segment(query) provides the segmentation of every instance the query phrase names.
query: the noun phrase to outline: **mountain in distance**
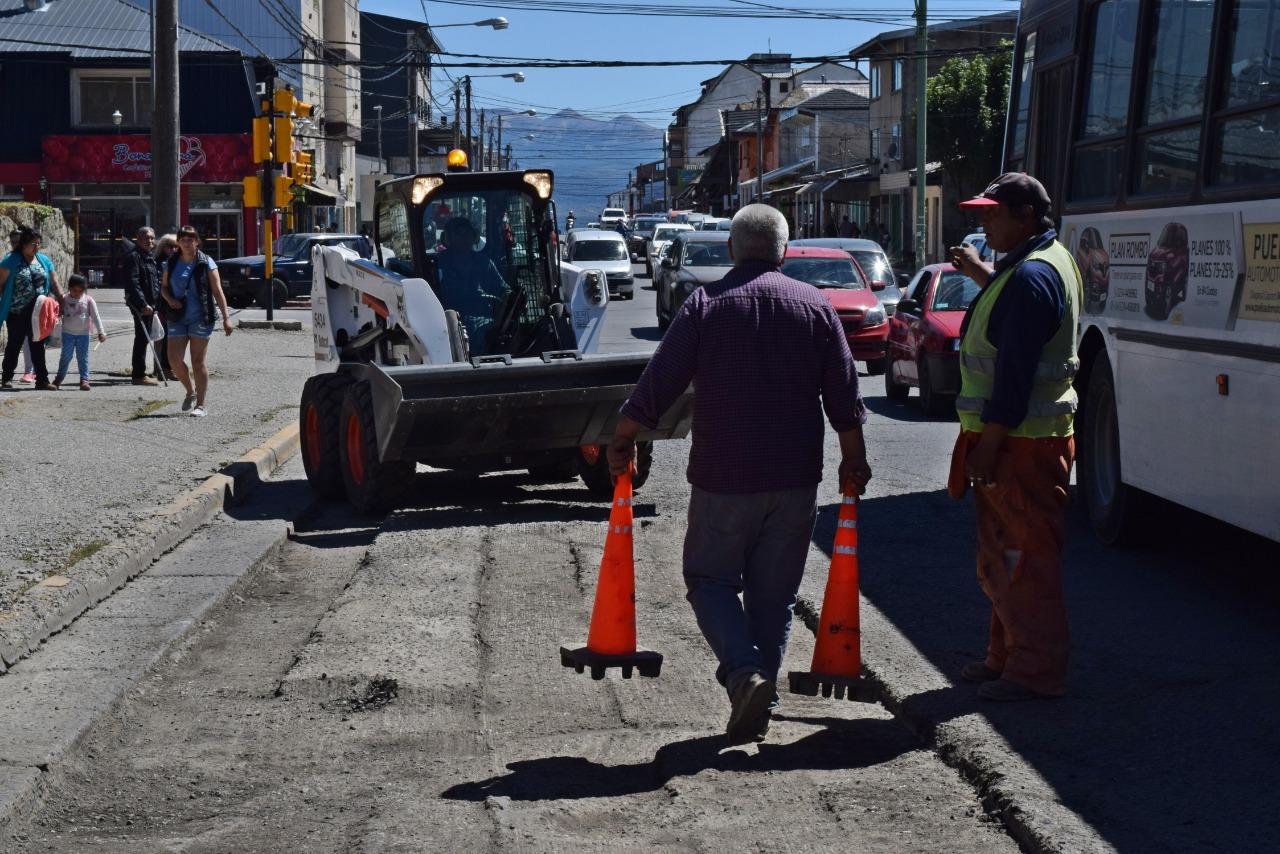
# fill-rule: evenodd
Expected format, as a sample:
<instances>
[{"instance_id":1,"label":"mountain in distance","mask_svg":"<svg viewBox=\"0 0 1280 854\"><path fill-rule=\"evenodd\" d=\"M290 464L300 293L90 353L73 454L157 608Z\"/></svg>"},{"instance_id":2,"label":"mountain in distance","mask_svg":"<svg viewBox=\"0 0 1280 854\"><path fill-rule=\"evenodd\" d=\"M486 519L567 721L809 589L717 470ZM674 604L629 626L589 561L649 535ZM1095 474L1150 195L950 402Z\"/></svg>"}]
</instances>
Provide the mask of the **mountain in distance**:
<instances>
[{"instance_id":1,"label":"mountain in distance","mask_svg":"<svg viewBox=\"0 0 1280 854\"><path fill-rule=\"evenodd\" d=\"M628 173L639 164L661 160L663 129L626 114L605 118L592 118L572 109L563 109L553 114L529 116L522 113L501 111L503 126L503 145L511 144L513 161L523 169L550 168L555 176L554 198L561 223L569 210L574 211L577 222L584 224L598 219L610 193L622 190L627 186Z\"/></svg>"}]
</instances>

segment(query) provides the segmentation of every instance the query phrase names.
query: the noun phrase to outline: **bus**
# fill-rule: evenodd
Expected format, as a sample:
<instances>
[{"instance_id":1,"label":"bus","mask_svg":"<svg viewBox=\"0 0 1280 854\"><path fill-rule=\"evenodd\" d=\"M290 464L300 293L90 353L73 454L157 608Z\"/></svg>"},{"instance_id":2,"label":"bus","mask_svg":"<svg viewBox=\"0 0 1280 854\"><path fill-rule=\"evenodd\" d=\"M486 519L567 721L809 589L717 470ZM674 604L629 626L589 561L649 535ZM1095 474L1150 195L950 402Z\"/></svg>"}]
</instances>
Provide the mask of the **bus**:
<instances>
[{"instance_id":1,"label":"bus","mask_svg":"<svg viewBox=\"0 0 1280 854\"><path fill-rule=\"evenodd\" d=\"M1155 495L1280 542L1280 0L1023 0L1016 40L1004 152L1004 168L1037 175L1050 191L1061 240L1078 261L1086 287L1079 336L1077 439L1079 495L1098 536L1107 544L1122 540Z\"/></svg>"}]
</instances>

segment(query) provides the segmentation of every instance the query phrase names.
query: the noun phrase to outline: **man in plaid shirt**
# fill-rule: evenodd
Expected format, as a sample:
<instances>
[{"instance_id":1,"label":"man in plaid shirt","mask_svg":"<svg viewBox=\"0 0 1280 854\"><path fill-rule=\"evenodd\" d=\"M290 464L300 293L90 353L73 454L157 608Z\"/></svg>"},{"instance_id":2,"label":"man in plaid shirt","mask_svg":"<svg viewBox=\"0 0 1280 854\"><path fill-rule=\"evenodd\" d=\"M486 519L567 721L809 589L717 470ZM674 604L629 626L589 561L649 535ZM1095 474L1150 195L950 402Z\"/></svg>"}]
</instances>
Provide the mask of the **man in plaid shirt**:
<instances>
[{"instance_id":1,"label":"man in plaid shirt","mask_svg":"<svg viewBox=\"0 0 1280 854\"><path fill-rule=\"evenodd\" d=\"M763 740L777 696L775 683L789 637L791 619L815 521L817 487L823 475L824 415L839 436L842 458L838 475L861 492L870 478L861 428L867 414L858 390L857 373L841 323L829 302L817 289L779 273L787 242L787 222L775 208L750 204L733 218L729 246L735 266L723 279L694 291L681 307L628 401L607 454L612 472L623 473L634 457L635 438L642 429L651 428L692 382L696 388L688 476L692 488L683 558L687 594L700 628L719 661L716 678L727 689L732 707L726 734L732 744Z\"/></svg>"}]
</instances>

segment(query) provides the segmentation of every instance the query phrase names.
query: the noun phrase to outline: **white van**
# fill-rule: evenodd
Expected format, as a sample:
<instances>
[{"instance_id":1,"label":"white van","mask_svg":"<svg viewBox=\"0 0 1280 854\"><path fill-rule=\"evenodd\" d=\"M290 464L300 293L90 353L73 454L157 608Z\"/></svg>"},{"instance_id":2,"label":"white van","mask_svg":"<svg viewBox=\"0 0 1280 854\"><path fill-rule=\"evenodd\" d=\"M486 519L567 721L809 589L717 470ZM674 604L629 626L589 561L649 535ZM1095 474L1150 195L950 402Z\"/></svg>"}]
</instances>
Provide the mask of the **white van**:
<instances>
[{"instance_id":1,"label":"white van","mask_svg":"<svg viewBox=\"0 0 1280 854\"><path fill-rule=\"evenodd\" d=\"M634 295L634 277L632 272L630 256L626 242L622 235L615 231L582 229L573 229L568 235L565 250L565 260L578 267L604 270L607 279L610 295L622 299L632 299Z\"/></svg>"}]
</instances>

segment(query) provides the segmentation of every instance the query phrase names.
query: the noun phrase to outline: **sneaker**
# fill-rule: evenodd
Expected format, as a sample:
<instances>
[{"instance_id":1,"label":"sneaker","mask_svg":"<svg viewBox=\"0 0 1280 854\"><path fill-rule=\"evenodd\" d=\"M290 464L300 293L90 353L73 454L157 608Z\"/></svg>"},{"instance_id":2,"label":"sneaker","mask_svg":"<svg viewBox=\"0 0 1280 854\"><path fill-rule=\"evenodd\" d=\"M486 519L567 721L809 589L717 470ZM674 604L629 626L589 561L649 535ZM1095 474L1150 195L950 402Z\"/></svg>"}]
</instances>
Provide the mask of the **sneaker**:
<instances>
[{"instance_id":1,"label":"sneaker","mask_svg":"<svg viewBox=\"0 0 1280 854\"><path fill-rule=\"evenodd\" d=\"M193 393L188 393L184 398L181 407L182 411L190 411L196 400L196 395Z\"/></svg>"},{"instance_id":2,"label":"sneaker","mask_svg":"<svg viewBox=\"0 0 1280 854\"><path fill-rule=\"evenodd\" d=\"M966 681L978 683L983 683L1000 679L1002 674L987 667L984 661L975 661L965 665L960 674L961 678Z\"/></svg>"},{"instance_id":3,"label":"sneaker","mask_svg":"<svg viewBox=\"0 0 1280 854\"><path fill-rule=\"evenodd\" d=\"M13 384L12 381L7 380L3 381L0 381L0 389L6 389L8 390L13 388Z\"/></svg>"},{"instance_id":4,"label":"sneaker","mask_svg":"<svg viewBox=\"0 0 1280 854\"><path fill-rule=\"evenodd\" d=\"M204 417L206 414L205 406L197 405L192 409L190 413L192 417Z\"/></svg>"},{"instance_id":5,"label":"sneaker","mask_svg":"<svg viewBox=\"0 0 1280 854\"><path fill-rule=\"evenodd\" d=\"M131 381L132 385L139 386L155 386L159 384L158 381L148 376L145 376L140 378L133 378Z\"/></svg>"},{"instance_id":6,"label":"sneaker","mask_svg":"<svg viewBox=\"0 0 1280 854\"><path fill-rule=\"evenodd\" d=\"M81 380L79 384L79 389L83 391L88 391L92 388L88 380Z\"/></svg>"},{"instance_id":7,"label":"sneaker","mask_svg":"<svg viewBox=\"0 0 1280 854\"><path fill-rule=\"evenodd\" d=\"M1043 694L1020 684L1003 678L986 682L980 686L977 692L978 697L988 700L1000 702L1012 702L1048 698L1053 695Z\"/></svg>"},{"instance_id":8,"label":"sneaker","mask_svg":"<svg viewBox=\"0 0 1280 854\"><path fill-rule=\"evenodd\" d=\"M33 384L35 381L35 376L34 372L28 372L21 375L20 382L27 384Z\"/></svg>"},{"instance_id":9,"label":"sneaker","mask_svg":"<svg viewBox=\"0 0 1280 854\"><path fill-rule=\"evenodd\" d=\"M733 745L744 744L760 739L767 731L770 714L769 709L775 690L775 684L758 673L752 673L738 685L732 696L732 710L726 731L729 743Z\"/></svg>"}]
</instances>

